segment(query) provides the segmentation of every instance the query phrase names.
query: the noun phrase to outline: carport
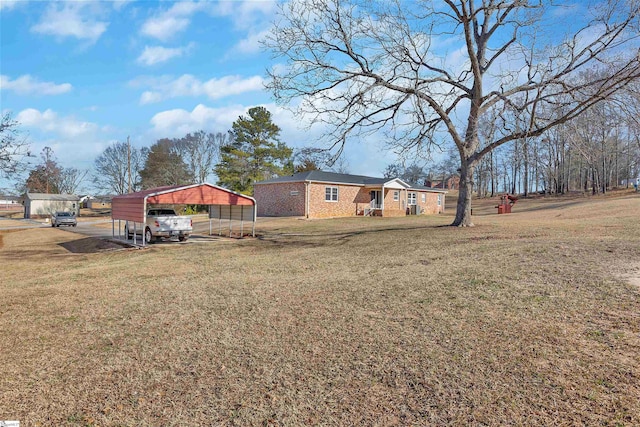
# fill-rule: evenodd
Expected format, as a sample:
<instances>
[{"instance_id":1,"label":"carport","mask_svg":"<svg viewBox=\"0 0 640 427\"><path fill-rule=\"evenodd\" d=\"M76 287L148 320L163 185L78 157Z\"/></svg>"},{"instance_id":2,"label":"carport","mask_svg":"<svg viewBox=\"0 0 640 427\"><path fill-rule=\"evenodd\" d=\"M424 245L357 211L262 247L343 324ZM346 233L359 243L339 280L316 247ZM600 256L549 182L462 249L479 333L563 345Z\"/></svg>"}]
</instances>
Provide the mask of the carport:
<instances>
[{"instance_id":1,"label":"carport","mask_svg":"<svg viewBox=\"0 0 640 427\"><path fill-rule=\"evenodd\" d=\"M166 186L113 197L112 202L112 236L115 237L115 221L118 220L118 235L120 237L121 221L133 222L133 233L135 243L137 227L144 231L148 208L151 205L165 204L169 205L182 204L207 205L209 209L209 234L212 235L212 223L213 219L224 220L229 220L230 231L231 235L231 220L240 220L242 236L245 221L251 222L252 229L251 233L255 238L256 202L254 198L211 184L204 183L185 186ZM142 236L142 246L146 244L143 231Z\"/></svg>"}]
</instances>

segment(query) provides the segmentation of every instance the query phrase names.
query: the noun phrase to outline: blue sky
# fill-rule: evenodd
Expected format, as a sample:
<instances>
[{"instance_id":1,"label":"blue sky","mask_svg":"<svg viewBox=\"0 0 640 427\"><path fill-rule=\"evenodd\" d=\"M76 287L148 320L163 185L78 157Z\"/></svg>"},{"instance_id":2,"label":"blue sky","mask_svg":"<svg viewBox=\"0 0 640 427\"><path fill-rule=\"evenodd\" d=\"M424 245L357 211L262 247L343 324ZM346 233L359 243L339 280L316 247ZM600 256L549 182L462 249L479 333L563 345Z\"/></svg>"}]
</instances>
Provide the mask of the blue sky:
<instances>
[{"instance_id":1,"label":"blue sky","mask_svg":"<svg viewBox=\"0 0 640 427\"><path fill-rule=\"evenodd\" d=\"M162 137L179 137L198 129L226 132L237 117L256 105L266 106L273 114L274 122L282 128L281 139L291 147L318 146L319 130L307 132L289 112L275 105L269 93L263 89L265 70L275 65L267 52L262 52L258 42L268 30L277 7L272 1L227 1L219 2L93 1L53 2L0 0L0 110L11 111L28 135L32 152L38 155L45 146L53 148L59 163L68 168L91 169L96 156L114 141L125 141L129 135L134 146L149 146ZM394 156L380 151L381 144L370 142L349 144L345 152L349 172L359 174L380 175L387 164L396 161ZM10 187L6 181L0 181L0 189Z\"/></svg>"}]
</instances>

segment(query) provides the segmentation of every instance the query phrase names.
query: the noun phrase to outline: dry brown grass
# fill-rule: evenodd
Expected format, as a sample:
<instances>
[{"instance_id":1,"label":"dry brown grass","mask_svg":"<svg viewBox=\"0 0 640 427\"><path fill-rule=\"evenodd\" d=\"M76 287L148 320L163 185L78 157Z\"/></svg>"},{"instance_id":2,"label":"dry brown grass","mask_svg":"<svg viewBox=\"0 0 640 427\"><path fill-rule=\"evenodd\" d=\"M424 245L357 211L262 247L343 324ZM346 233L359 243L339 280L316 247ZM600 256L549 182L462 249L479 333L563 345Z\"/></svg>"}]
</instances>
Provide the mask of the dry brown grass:
<instances>
[{"instance_id":1,"label":"dry brown grass","mask_svg":"<svg viewBox=\"0 0 640 427\"><path fill-rule=\"evenodd\" d=\"M493 215L495 201L479 201L474 204L476 227L469 229L446 228L452 214L414 218L356 218L314 221L282 219L261 222L258 239L234 240L232 244L159 245L146 250L71 254L64 246L81 237L54 228L3 233L0 280L0 419L19 419L26 425L579 425L640 425L640 290L629 278L640 276L639 197L625 193L613 198L542 199L518 202L512 215Z\"/></svg>"}]
</instances>

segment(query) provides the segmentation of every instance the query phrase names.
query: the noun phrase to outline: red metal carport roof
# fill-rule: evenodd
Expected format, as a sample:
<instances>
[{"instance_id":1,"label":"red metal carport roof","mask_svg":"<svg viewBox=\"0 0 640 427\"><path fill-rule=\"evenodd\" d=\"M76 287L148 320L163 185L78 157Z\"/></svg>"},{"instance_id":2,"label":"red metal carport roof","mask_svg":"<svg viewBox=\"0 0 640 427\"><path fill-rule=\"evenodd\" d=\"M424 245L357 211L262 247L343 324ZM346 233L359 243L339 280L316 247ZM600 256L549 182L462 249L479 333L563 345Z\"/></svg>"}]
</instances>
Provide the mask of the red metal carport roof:
<instances>
[{"instance_id":1,"label":"red metal carport roof","mask_svg":"<svg viewBox=\"0 0 640 427\"><path fill-rule=\"evenodd\" d=\"M211 205L232 205L255 206L255 199L215 185L205 183L185 186L166 186L113 197L112 202L112 220L125 220L144 223L146 214L145 210L148 204L188 204Z\"/></svg>"}]
</instances>

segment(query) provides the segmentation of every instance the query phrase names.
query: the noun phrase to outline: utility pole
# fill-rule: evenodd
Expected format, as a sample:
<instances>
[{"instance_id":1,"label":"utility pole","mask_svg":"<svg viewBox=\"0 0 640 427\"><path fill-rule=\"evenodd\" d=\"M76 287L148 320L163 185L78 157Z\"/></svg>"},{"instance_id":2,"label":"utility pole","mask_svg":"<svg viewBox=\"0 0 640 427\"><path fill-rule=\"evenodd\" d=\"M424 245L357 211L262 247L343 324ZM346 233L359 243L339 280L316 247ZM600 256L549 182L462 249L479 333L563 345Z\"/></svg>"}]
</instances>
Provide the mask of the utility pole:
<instances>
[{"instance_id":1,"label":"utility pole","mask_svg":"<svg viewBox=\"0 0 640 427\"><path fill-rule=\"evenodd\" d=\"M127 157L128 169L128 193L132 193L131 180L131 149L129 135L127 138L127 150L128 150L127 154L128 158Z\"/></svg>"}]
</instances>

